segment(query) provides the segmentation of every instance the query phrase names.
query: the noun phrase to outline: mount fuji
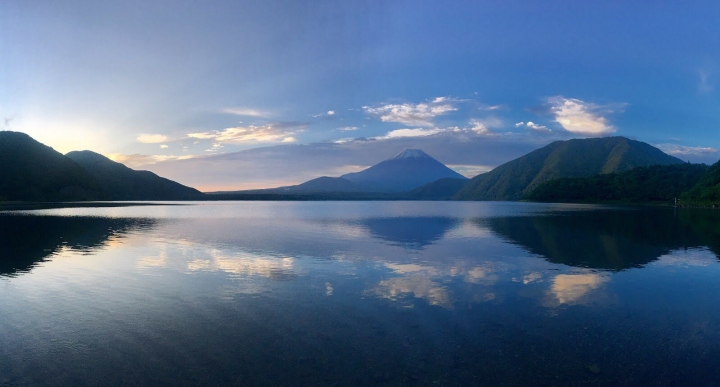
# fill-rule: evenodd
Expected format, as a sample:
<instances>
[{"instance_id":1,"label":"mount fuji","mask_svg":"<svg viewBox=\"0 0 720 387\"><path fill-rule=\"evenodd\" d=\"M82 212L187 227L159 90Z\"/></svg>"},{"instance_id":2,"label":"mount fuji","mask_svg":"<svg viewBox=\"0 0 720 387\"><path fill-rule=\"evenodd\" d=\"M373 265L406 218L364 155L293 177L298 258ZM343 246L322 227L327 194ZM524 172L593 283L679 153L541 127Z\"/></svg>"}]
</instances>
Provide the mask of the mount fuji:
<instances>
[{"instance_id":1,"label":"mount fuji","mask_svg":"<svg viewBox=\"0 0 720 387\"><path fill-rule=\"evenodd\" d=\"M454 171L419 149L408 149L396 155L360 172L346 174L339 177L361 187L364 191L373 192L405 192L442 178L466 179L465 177Z\"/></svg>"}]
</instances>

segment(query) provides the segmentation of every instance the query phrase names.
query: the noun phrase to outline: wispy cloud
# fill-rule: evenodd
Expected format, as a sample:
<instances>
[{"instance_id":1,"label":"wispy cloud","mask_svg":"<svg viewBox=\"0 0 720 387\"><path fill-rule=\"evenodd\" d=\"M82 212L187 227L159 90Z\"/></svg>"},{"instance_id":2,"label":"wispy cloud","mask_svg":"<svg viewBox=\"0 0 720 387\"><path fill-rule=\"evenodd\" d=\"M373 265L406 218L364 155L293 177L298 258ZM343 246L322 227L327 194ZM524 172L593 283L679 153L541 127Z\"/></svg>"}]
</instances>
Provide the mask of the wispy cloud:
<instances>
[{"instance_id":1,"label":"wispy cloud","mask_svg":"<svg viewBox=\"0 0 720 387\"><path fill-rule=\"evenodd\" d=\"M459 109L453 104L455 100L448 97L437 97L431 101L417 104L408 103L400 104L388 104L374 107L364 106L363 109L367 114L378 117L384 122L392 122L399 123L411 126L419 126L424 127L433 126L433 120L437 117Z\"/></svg>"},{"instance_id":2,"label":"wispy cloud","mask_svg":"<svg viewBox=\"0 0 720 387\"><path fill-rule=\"evenodd\" d=\"M714 88L710 80L711 72L705 71L699 71L699 80L698 91L701 93L707 93L711 92L715 89Z\"/></svg>"},{"instance_id":3,"label":"wispy cloud","mask_svg":"<svg viewBox=\"0 0 720 387\"><path fill-rule=\"evenodd\" d=\"M239 107L230 107L222 109L223 113L241 116L245 116L262 118L269 117L270 113L266 111L251 108Z\"/></svg>"},{"instance_id":4,"label":"wispy cloud","mask_svg":"<svg viewBox=\"0 0 720 387\"><path fill-rule=\"evenodd\" d=\"M358 127L354 126L348 126L344 127L338 127L337 130L344 131L354 131L358 129Z\"/></svg>"},{"instance_id":5,"label":"wispy cloud","mask_svg":"<svg viewBox=\"0 0 720 387\"><path fill-rule=\"evenodd\" d=\"M155 164L159 162L175 160L186 160L196 157L191 155L178 156L166 155L155 155L133 154L124 154L115 153L106 155L109 159L123 164L131 168L135 168Z\"/></svg>"},{"instance_id":6,"label":"wispy cloud","mask_svg":"<svg viewBox=\"0 0 720 387\"><path fill-rule=\"evenodd\" d=\"M162 143L167 141L168 137L164 135L160 134L140 134L140 135L136 137L136 140L141 143Z\"/></svg>"},{"instance_id":7,"label":"wispy cloud","mask_svg":"<svg viewBox=\"0 0 720 387\"><path fill-rule=\"evenodd\" d=\"M592 135L596 136L615 132L616 128L611 124L606 116L615 113L622 112L627 104L619 104L599 105L572 98L566 98L562 96L555 96L547 99L550 111L554 116L556 122L562 126L566 131L577 134Z\"/></svg>"},{"instance_id":8,"label":"wispy cloud","mask_svg":"<svg viewBox=\"0 0 720 387\"><path fill-rule=\"evenodd\" d=\"M675 144L655 144L656 147L660 149L664 152L676 156L680 155L684 156L688 155L701 156L717 154L718 153L718 149L711 147L693 146L686 146Z\"/></svg>"},{"instance_id":9,"label":"wispy cloud","mask_svg":"<svg viewBox=\"0 0 720 387\"><path fill-rule=\"evenodd\" d=\"M314 118L332 118L336 116L336 112L334 110L330 110L326 112L313 115L310 115Z\"/></svg>"},{"instance_id":10,"label":"wispy cloud","mask_svg":"<svg viewBox=\"0 0 720 387\"><path fill-rule=\"evenodd\" d=\"M278 122L258 126L254 125L233 127L218 131L214 131L193 133L189 133L187 137L204 140L212 140L218 143L230 143L275 142L288 142L296 139L291 135L303 132L307 124L300 122ZM293 139L288 141L289 137Z\"/></svg>"},{"instance_id":11,"label":"wispy cloud","mask_svg":"<svg viewBox=\"0 0 720 387\"><path fill-rule=\"evenodd\" d=\"M406 129L399 129L388 132L387 134L383 136L375 137L375 139L386 139L406 137L419 137L428 136L440 133L446 131L446 129L441 129L437 128L427 129L416 128L412 129L404 128Z\"/></svg>"},{"instance_id":12,"label":"wispy cloud","mask_svg":"<svg viewBox=\"0 0 720 387\"><path fill-rule=\"evenodd\" d=\"M515 124L515 127L525 127L531 130L537 131L540 132L551 132L551 130L547 127L546 126L537 124L531 121L527 121L529 122L519 122Z\"/></svg>"}]
</instances>

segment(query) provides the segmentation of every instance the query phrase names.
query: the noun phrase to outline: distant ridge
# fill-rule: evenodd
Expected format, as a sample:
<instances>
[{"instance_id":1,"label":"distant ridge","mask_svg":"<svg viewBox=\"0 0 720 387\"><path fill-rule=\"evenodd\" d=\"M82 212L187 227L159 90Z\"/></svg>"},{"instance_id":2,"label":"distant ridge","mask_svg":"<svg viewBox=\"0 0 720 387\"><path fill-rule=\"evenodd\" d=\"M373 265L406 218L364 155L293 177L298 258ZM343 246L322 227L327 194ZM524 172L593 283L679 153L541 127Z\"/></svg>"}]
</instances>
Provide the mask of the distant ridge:
<instances>
[{"instance_id":1,"label":"distant ridge","mask_svg":"<svg viewBox=\"0 0 720 387\"><path fill-rule=\"evenodd\" d=\"M95 152L86 150L69 152L66 156L88 171L100 185L102 189L102 196L104 200L116 200L120 201L131 200L203 200L206 196L197 190L159 176L149 171L136 171L120 163L115 162Z\"/></svg>"},{"instance_id":2,"label":"distant ridge","mask_svg":"<svg viewBox=\"0 0 720 387\"><path fill-rule=\"evenodd\" d=\"M93 176L72 160L51 148L38 142L25 133L9 131L0 131L0 200L23 201L70 201L99 199L101 192L100 186Z\"/></svg>"},{"instance_id":3,"label":"distant ridge","mask_svg":"<svg viewBox=\"0 0 720 387\"><path fill-rule=\"evenodd\" d=\"M405 192L442 178L468 179L438 161L420 149L406 149L398 154L362 171L343 175L340 177L361 187L364 191L373 192Z\"/></svg>"},{"instance_id":4,"label":"distant ridge","mask_svg":"<svg viewBox=\"0 0 720 387\"><path fill-rule=\"evenodd\" d=\"M581 177L625 171L641 166L681 164L682 160L666 154L649 144L621 137L605 137L607 138L577 139L565 141L557 141L498 167L489 172L476 176L452 198L460 200L518 200L541 184L552 179L571 177Z\"/></svg>"}]
</instances>

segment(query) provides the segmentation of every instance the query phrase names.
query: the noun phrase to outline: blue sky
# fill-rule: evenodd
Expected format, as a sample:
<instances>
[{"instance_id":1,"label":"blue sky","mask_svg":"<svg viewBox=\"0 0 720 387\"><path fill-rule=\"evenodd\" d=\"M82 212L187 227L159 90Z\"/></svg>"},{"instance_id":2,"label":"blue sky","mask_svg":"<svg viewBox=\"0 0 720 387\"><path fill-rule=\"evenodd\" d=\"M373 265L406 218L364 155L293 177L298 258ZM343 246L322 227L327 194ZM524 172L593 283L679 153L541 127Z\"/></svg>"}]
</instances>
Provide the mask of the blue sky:
<instances>
[{"instance_id":1,"label":"blue sky","mask_svg":"<svg viewBox=\"0 0 720 387\"><path fill-rule=\"evenodd\" d=\"M23 131L62 152L90 148L136 168L148 169L204 190L252 188L296 183L322 175L337 175L371 165L408 147L419 147L467 176L482 172L557 139L617 135L643 140L683 159L711 164L720 158L720 44L720 5L714 2L655 2L487 1L311 1L176 1L54 2L9 0L0 3L0 115L5 129Z\"/></svg>"}]
</instances>

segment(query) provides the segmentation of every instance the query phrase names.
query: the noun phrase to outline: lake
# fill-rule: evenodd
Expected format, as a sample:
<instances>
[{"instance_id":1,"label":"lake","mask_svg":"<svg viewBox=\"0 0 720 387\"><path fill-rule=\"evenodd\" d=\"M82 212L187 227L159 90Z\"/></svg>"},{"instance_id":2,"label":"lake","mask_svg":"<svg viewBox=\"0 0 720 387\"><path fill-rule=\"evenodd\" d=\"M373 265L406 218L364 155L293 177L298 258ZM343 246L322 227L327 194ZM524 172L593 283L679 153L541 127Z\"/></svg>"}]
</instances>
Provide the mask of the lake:
<instances>
[{"instance_id":1,"label":"lake","mask_svg":"<svg viewBox=\"0 0 720 387\"><path fill-rule=\"evenodd\" d=\"M0 211L0 386L50 385L97 386L152 385L339 385L638 386L720 386L720 213L712 210L490 202L203 202L197 203L161 203L153 206Z\"/></svg>"}]
</instances>

